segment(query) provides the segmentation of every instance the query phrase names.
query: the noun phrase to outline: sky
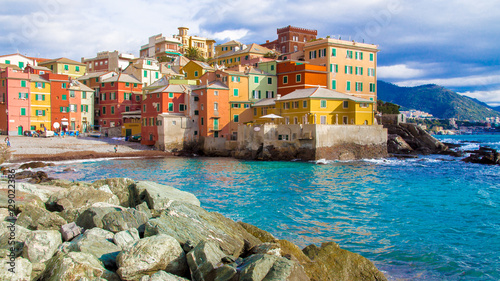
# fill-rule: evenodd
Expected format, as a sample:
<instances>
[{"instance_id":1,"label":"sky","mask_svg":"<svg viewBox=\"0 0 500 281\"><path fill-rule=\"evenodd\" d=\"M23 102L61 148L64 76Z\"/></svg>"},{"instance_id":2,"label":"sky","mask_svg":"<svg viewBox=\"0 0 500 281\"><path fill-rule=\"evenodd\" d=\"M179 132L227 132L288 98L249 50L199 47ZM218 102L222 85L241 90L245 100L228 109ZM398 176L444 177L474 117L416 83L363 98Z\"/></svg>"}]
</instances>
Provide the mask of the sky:
<instances>
[{"instance_id":1,"label":"sky","mask_svg":"<svg viewBox=\"0 0 500 281\"><path fill-rule=\"evenodd\" d=\"M287 0L270 1L256 0L203 0L199 1L127 0L0 0L0 54L20 53L25 55L46 58L66 57L78 61L83 57L95 57L98 51L118 51L138 56L140 46L146 44L150 36L161 33L168 37L178 33L177 27L184 26L189 28L189 34L215 39L220 44L234 39L246 44L260 43L277 38L276 29L289 25L318 30L318 37L328 36L379 45L377 78L401 86L416 86L426 84L438 84L462 94L475 98L492 106L500 106L500 6L497 1L489 0L470 1L460 0L438 1L423 0L417 1L389 0L353 0L309 1Z\"/></svg>"}]
</instances>

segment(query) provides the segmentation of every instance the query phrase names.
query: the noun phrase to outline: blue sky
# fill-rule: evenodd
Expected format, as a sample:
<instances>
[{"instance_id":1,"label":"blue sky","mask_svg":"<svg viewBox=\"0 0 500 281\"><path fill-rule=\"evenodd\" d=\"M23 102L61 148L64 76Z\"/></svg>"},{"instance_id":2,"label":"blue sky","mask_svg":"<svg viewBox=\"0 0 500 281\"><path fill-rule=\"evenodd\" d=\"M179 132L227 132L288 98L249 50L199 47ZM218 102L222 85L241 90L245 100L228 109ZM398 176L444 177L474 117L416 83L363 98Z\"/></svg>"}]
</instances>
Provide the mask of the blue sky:
<instances>
[{"instance_id":1,"label":"blue sky","mask_svg":"<svg viewBox=\"0 0 500 281\"><path fill-rule=\"evenodd\" d=\"M318 37L331 36L377 44L381 50L378 57L378 78L402 86L411 86L434 83L481 100L493 106L500 106L500 5L495 1L486 0L480 1L453 0L447 1L358 0L342 1L310 1L280 0L276 1L248 0L193 1L131 0L112 1L82 0L0 0L0 54L10 54L18 51L22 54L47 58L66 57L80 61L81 57L94 57L98 51L117 50L138 55L140 46L147 43L148 36L161 33L166 36L176 35L178 26L190 27L190 34L214 38L219 44L234 39L246 43L260 43L277 38L276 29L290 25L318 30Z\"/></svg>"}]
</instances>

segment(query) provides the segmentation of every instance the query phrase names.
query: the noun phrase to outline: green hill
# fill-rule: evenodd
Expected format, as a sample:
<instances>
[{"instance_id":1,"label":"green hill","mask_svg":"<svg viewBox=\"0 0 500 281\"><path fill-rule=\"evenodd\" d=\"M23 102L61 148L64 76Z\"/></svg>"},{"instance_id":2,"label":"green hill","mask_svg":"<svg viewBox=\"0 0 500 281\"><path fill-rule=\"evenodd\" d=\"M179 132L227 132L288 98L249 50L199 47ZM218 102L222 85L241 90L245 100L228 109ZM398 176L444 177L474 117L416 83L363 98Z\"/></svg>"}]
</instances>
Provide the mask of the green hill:
<instances>
[{"instance_id":1,"label":"green hill","mask_svg":"<svg viewBox=\"0 0 500 281\"><path fill-rule=\"evenodd\" d=\"M458 94L441 86L432 84L413 87L400 87L393 84L378 80L378 87L377 96L379 100L394 103L402 106L401 110L415 109L427 112L438 118L459 118L460 120L485 121L485 117L500 117L500 113L490 108L484 103L474 99L464 96Z\"/></svg>"}]
</instances>

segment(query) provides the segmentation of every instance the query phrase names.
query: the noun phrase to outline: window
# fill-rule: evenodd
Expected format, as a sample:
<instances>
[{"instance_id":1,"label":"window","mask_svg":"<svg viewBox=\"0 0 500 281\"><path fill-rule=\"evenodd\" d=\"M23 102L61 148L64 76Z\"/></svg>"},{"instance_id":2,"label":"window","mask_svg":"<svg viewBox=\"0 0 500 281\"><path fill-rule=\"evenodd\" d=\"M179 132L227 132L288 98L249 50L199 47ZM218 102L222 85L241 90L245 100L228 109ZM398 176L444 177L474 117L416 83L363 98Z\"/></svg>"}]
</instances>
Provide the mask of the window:
<instances>
[{"instance_id":1,"label":"window","mask_svg":"<svg viewBox=\"0 0 500 281\"><path fill-rule=\"evenodd\" d=\"M214 102L214 111L218 111L218 103Z\"/></svg>"},{"instance_id":2,"label":"window","mask_svg":"<svg viewBox=\"0 0 500 281\"><path fill-rule=\"evenodd\" d=\"M143 108L143 112L146 112L146 105L144 103Z\"/></svg>"},{"instance_id":3,"label":"window","mask_svg":"<svg viewBox=\"0 0 500 281\"><path fill-rule=\"evenodd\" d=\"M110 100L115 100L116 98L116 94L117 93L113 92L111 93L110 94Z\"/></svg>"},{"instance_id":4,"label":"window","mask_svg":"<svg viewBox=\"0 0 500 281\"><path fill-rule=\"evenodd\" d=\"M86 95L87 97L86 93L87 92L82 91L82 99L86 99Z\"/></svg>"},{"instance_id":5,"label":"window","mask_svg":"<svg viewBox=\"0 0 500 281\"><path fill-rule=\"evenodd\" d=\"M67 71L69 70L69 66L68 65L64 65L64 70Z\"/></svg>"},{"instance_id":6,"label":"window","mask_svg":"<svg viewBox=\"0 0 500 281\"><path fill-rule=\"evenodd\" d=\"M307 101L303 101L303 108L307 108Z\"/></svg>"},{"instance_id":7,"label":"window","mask_svg":"<svg viewBox=\"0 0 500 281\"><path fill-rule=\"evenodd\" d=\"M168 93L168 98L174 98L174 94L172 93Z\"/></svg>"},{"instance_id":8,"label":"window","mask_svg":"<svg viewBox=\"0 0 500 281\"><path fill-rule=\"evenodd\" d=\"M169 102L168 105L168 110L169 112L173 112L174 110L174 104L171 102Z\"/></svg>"},{"instance_id":9,"label":"window","mask_svg":"<svg viewBox=\"0 0 500 281\"><path fill-rule=\"evenodd\" d=\"M5 60L5 64L11 64L11 61L9 60Z\"/></svg>"},{"instance_id":10,"label":"window","mask_svg":"<svg viewBox=\"0 0 500 281\"><path fill-rule=\"evenodd\" d=\"M219 94L220 93L216 90L214 90L214 96L218 96Z\"/></svg>"},{"instance_id":11,"label":"window","mask_svg":"<svg viewBox=\"0 0 500 281\"><path fill-rule=\"evenodd\" d=\"M283 140L286 141L284 140L288 141L289 140L289 136L287 135L278 135L278 140Z\"/></svg>"},{"instance_id":12,"label":"window","mask_svg":"<svg viewBox=\"0 0 500 281\"><path fill-rule=\"evenodd\" d=\"M106 107L104 106L103 105L102 110L103 115L107 114L106 113Z\"/></svg>"},{"instance_id":13,"label":"window","mask_svg":"<svg viewBox=\"0 0 500 281\"><path fill-rule=\"evenodd\" d=\"M20 108L20 115L22 116L26 116L26 108Z\"/></svg>"},{"instance_id":14,"label":"window","mask_svg":"<svg viewBox=\"0 0 500 281\"><path fill-rule=\"evenodd\" d=\"M75 91L70 90L70 96L71 98L75 98Z\"/></svg>"},{"instance_id":15,"label":"window","mask_svg":"<svg viewBox=\"0 0 500 281\"><path fill-rule=\"evenodd\" d=\"M201 121L201 125L204 125L204 118L202 116Z\"/></svg>"},{"instance_id":16,"label":"window","mask_svg":"<svg viewBox=\"0 0 500 281\"><path fill-rule=\"evenodd\" d=\"M238 89L234 88L236 89L233 89L233 96L236 96L234 97L238 96Z\"/></svg>"},{"instance_id":17,"label":"window","mask_svg":"<svg viewBox=\"0 0 500 281\"><path fill-rule=\"evenodd\" d=\"M283 108L285 109L289 109L290 107L290 103L289 102L285 102L284 104L283 102Z\"/></svg>"},{"instance_id":18,"label":"window","mask_svg":"<svg viewBox=\"0 0 500 281\"><path fill-rule=\"evenodd\" d=\"M155 78L158 79L159 77L159 73L157 72L155 72Z\"/></svg>"},{"instance_id":19,"label":"window","mask_svg":"<svg viewBox=\"0 0 500 281\"><path fill-rule=\"evenodd\" d=\"M60 107L60 111L61 113L65 113L69 111L69 108L67 107ZM103 110L103 115L105 112L105 110Z\"/></svg>"},{"instance_id":20,"label":"window","mask_svg":"<svg viewBox=\"0 0 500 281\"><path fill-rule=\"evenodd\" d=\"M21 87L26 87L26 81L22 80L21 83Z\"/></svg>"},{"instance_id":21,"label":"window","mask_svg":"<svg viewBox=\"0 0 500 281\"><path fill-rule=\"evenodd\" d=\"M199 111L197 110L195 110L194 113L194 115L199 115Z\"/></svg>"},{"instance_id":22,"label":"window","mask_svg":"<svg viewBox=\"0 0 500 281\"><path fill-rule=\"evenodd\" d=\"M332 57L336 57L336 50L337 49L333 48L331 50L331 55Z\"/></svg>"},{"instance_id":23,"label":"window","mask_svg":"<svg viewBox=\"0 0 500 281\"><path fill-rule=\"evenodd\" d=\"M360 92L363 91L363 86L362 82L356 82L355 85L356 91Z\"/></svg>"},{"instance_id":24,"label":"window","mask_svg":"<svg viewBox=\"0 0 500 281\"><path fill-rule=\"evenodd\" d=\"M259 79L256 75L254 78L254 83L259 83Z\"/></svg>"},{"instance_id":25,"label":"window","mask_svg":"<svg viewBox=\"0 0 500 281\"><path fill-rule=\"evenodd\" d=\"M294 101L292 104L292 108L294 108L298 109L299 107L299 101Z\"/></svg>"},{"instance_id":26,"label":"window","mask_svg":"<svg viewBox=\"0 0 500 281\"><path fill-rule=\"evenodd\" d=\"M368 108L369 107L368 103L361 103L358 105L362 108Z\"/></svg>"},{"instance_id":27,"label":"window","mask_svg":"<svg viewBox=\"0 0 500 281\"><path fill-rule=\"evenodd\" d=\"M334 73L338 73L338 64L330 64L330 72Z\"/></svg>"},{"instance_id":28,"label":"window","mask_svg":"<svg viewBox=\"0 0 500 281\"><path fill-rule=\"evenodd\" d=\"M353 66L350 66L346 65L345 68L345 74L352 74L353 70Z\"/></svg>"},{"instance_id":29,"label":"window","mask_svg":"<svg viewBox=\"0 0 500 281\"><path fill-rule=\"evenodd\" d=\"M214 130L218 130L219 128L219 119L213 119L213 128Z\"/></svg>"},{"instance_id":30,"label":"window","mask_svg":"<svg viewBox=\"0 0 500 281\"><path fill-rule=\"evenodd\" d=\"M67 100L67 95L62 95L62 100Z\"/></svg>"},{"instance_id":31,"label":"window","mask_svg":"<svg viewBox=\"0 0 500 281\"><path fill-rule=\"evenodd\" d=\"M160 103L158 103L157 102L156 107L157 112L160 112Z\"/></svg>"},{"instance_id":32,"label":"window","mask_svg":"<svg viewBox=\"0 0 500 281\"><path fill-rule=\"evenodd\" d=\"M104 101L106 100L106 93L103 93L101 96L101 100Z\"/></svg>"},{"instance_id":33,"label":"window","mask_svg":"<svg viewBox=\"0 0 500 281\"><path fill-rule=\"evenodd\" d=\"M235 123L239 122L239 115L236 115L236 113L233 117L234 122L237 122Z\"/></svg>"},{"instance_id":34,"label":"window","mask_svg":"<svg viewBox=\"0 0 500 281\"><path fill-rule=\"evenodd\" d=\"M268 82L267 82L269 85L272 84L272 77L268 77Z\"/></svg>"},{"instance_id":35,"label":"window","mask_svg":"<svg viewBox=\"0 0 500 281\"><path fill-rule=\"evenodd\" d=\"M185 111L186 106L183 104L179 104L179 110L180 112Z\"/></svg>"},{"instance_id":36,"label":"window","mask_svg":"<svg viewBox=\"0 0 500 281\"><path fill-rule=\"evenodd\" d=\"M301 76L302 75L298 74L296 76L296 82L301 82Z\"/></svg>"},{"instance_id":37,"label":"window","mask_svg":"<svg viewBox=\"0 0 500 281\"><path fill-rule=\"evenodd\" d=\"M125 107L125 112L129 112L130 111L130 107L128 106Z\"/></svg>"},{"instance_id":38,"label":"window","mask_svg":"<svg viewBox=\"0 0 500 281\"><path fill-rule=\"evenodd\" d=\"M270 67L271 71L274 71L274 65L271 65Z\"/></svg>"},{"instance_id":39,"label":"window","mask_svg":"<svg viewBox=\"0 0 500 281\"><path fill-rule=\"evenodd\" d=\"M65 89L66 89L66 83L62 83L62 88Z\"/></svg>"},{"instance_id":40,"label":"window","mask_svg":"<svg viewBox=\"0 0 500 281\"><path fill-rule=\"evenodd\" d=\"M78 66L76 66L75 69L76 72L80 72L80 67Z\"/></svg>"},{"instance_id":41,"label":"window","mask_svg":"<svg viewBox=\"0 0 500 281\"><path fill-rule=\"evenodd\" d=\"M288 76L283 76L283 84L287 84L288 82Z\"/></svg>"},{"instance_id":42,"label":"window","mask_svg":"<svg viewBox=\"0 0 500 281\"><path fill-rule=\"evenodd\" d=\"M375 92L375 83L370 83L369 86L369 91L371 92Z\"/></svg>"},{"instance_id":43,"label":"window","mask_svg":"<svg viewBox=\"0 0 500 281\"><path fill-rule=\"evenodd\" d=\"M320 116L320 124L327 124L327 121L326 123L327 119L327 116Z\"/></svg>"},{"instance_id":44,"label":"window","mask_svg":"<svg viewBox=\"0 0 500 281\"><path fill-rule=\"evenodd\" d=\"M345 109L349 107L349 102L347 101L343 101L343 108Z\"/></svg>"},{"instance_id":45,"label":"window","mask_svg":"<svg viewBox=\"0 0 500 281\"><path fill-rule=\"evenodd\" d=\"M141 97L138 95L135 97L136 101L140 101ZM131 93L131 95L132 95L132 94Z\"/></svg>"},{"instance_id":46,"label":"window","mask_svg":"<svg viewBox=\"0 0 500 281\"><path fill-rule=\"evenodd\" d=\"M198 77L198 71L194 71L194 77Z\"/></svg>"},{"instance_id":47,"label":"window","mask_svg":"<svg viewBox=\"0 0 500 281\"><path fill-rule=\"evenodd\" d=\"M352 59L353 52L349 50L347 50L346 53L346 58Z\"/></svg>"},{"instance_id":48,"label":"window","mask_svg":"<svg viewBox=\"0 0 500 281\"><path fill-rule=\"evenodd\" d=\"M137 82L136 84L135 82L133 87L137 87Z\"/></svg>"},{"instance_id":49,"label":"window","mask_svg":"<svg viewBox=\"0 0 500 281\"><path fill-rule=\"evenodd\" d=\"M363 60L363 53L361 52L355 52L355 59L358 60Z\"/></svg>"},{"instance_id":50,"label":"window","mask_svg":"<svg viewBox=\"0 0 500 281\"><path fill-rule=\"evenodd\" d=\"M320 103L320 108L326 108L327 106L327 101L325 100L321 100Z\"/></svg>"},{"instance_id":51,"label":"window","mask_svg":"<svg viewBox=\"0 0 500 281\"><path fill-rule=\"evenodd\" d=\"M317 52L315 49L314 51L310 51L309 54L309 59L315 59L317 56Z\"/></svg>"},{"instance_id":52,"label":"window","mask_svg":"<svg viewBox=\"0 0 500 281\"><path fill-rule=\"evenodd\" d=\"M347 125L348 123L348 117L347 116L343 116L343 124Z\"/></svg>"},{"instance_id":53,"label":"window","mask_svg":"<svg viewBox=\"0 0 500 281\"><path fill-rule=\"evenodd\" d=\"M373 77L375 76L375 69L373 68L368 68L368 76Z\"/></svg>"},{"instance_id":54,"label":"window","mask_svg":"<svg viewBox=\"0 0 500 281\"><path fill-rule=\"evenodd\" d=\"M111 114L115 114L115 107L113 106L111 106Z\"/></svg>"},{"instance_id":55,"label":"window","mask_svg":"<svg viewBox=\"0 0 500 281\"><path fill-rule=\"evenodd\" d=\"M370 61L374 61L374 54L370 54Z\"/></svg>"},{"instance_id":56,"label":"window","mask_svg":"<svg viewBox=\"0 0 500 281\"><path fill-rule=\"evenodd\" d=\"M147 78L147 72L145 69L143 73L144 78Z\"/></svg>"},{"instance_id":57,"label":"window","mask_svg":"<svg viewBox=\"0 0 500 281\"><path fill-rule=\"evenodd\" d=\"M346 91L351 91L351 82L350 81L346 81Z\"/></svg>"},{"instance_id":58,"label":"window","mask_svg":"<svg viewBox=\"0 0 500 281\"><path fill-rule=\"evenodd\" d=\"M254 116L258 115L257 114L257 108L254 108Z\"/></svg>"}]
</instances>

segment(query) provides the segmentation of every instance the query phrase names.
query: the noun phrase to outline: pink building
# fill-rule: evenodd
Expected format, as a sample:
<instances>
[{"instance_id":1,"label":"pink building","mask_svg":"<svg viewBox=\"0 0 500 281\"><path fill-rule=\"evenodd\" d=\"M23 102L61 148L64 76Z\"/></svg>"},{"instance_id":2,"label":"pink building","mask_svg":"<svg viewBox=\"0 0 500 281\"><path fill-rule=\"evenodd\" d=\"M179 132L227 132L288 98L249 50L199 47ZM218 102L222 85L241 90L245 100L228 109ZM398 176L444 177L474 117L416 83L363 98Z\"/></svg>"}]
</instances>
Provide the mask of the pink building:
<instances>
[{"instance_id":1,"label":"pink building","mask_svg":"<svg viewBox=\"0 0 500 281\"><path fill-rule=\"evenodd\" d=\"M2 134L15 135L22 135L24 131L30 129L30 98L30 73L26 73L9 67L0 68L0 130Z\"/></svg>"}]
</instances>

